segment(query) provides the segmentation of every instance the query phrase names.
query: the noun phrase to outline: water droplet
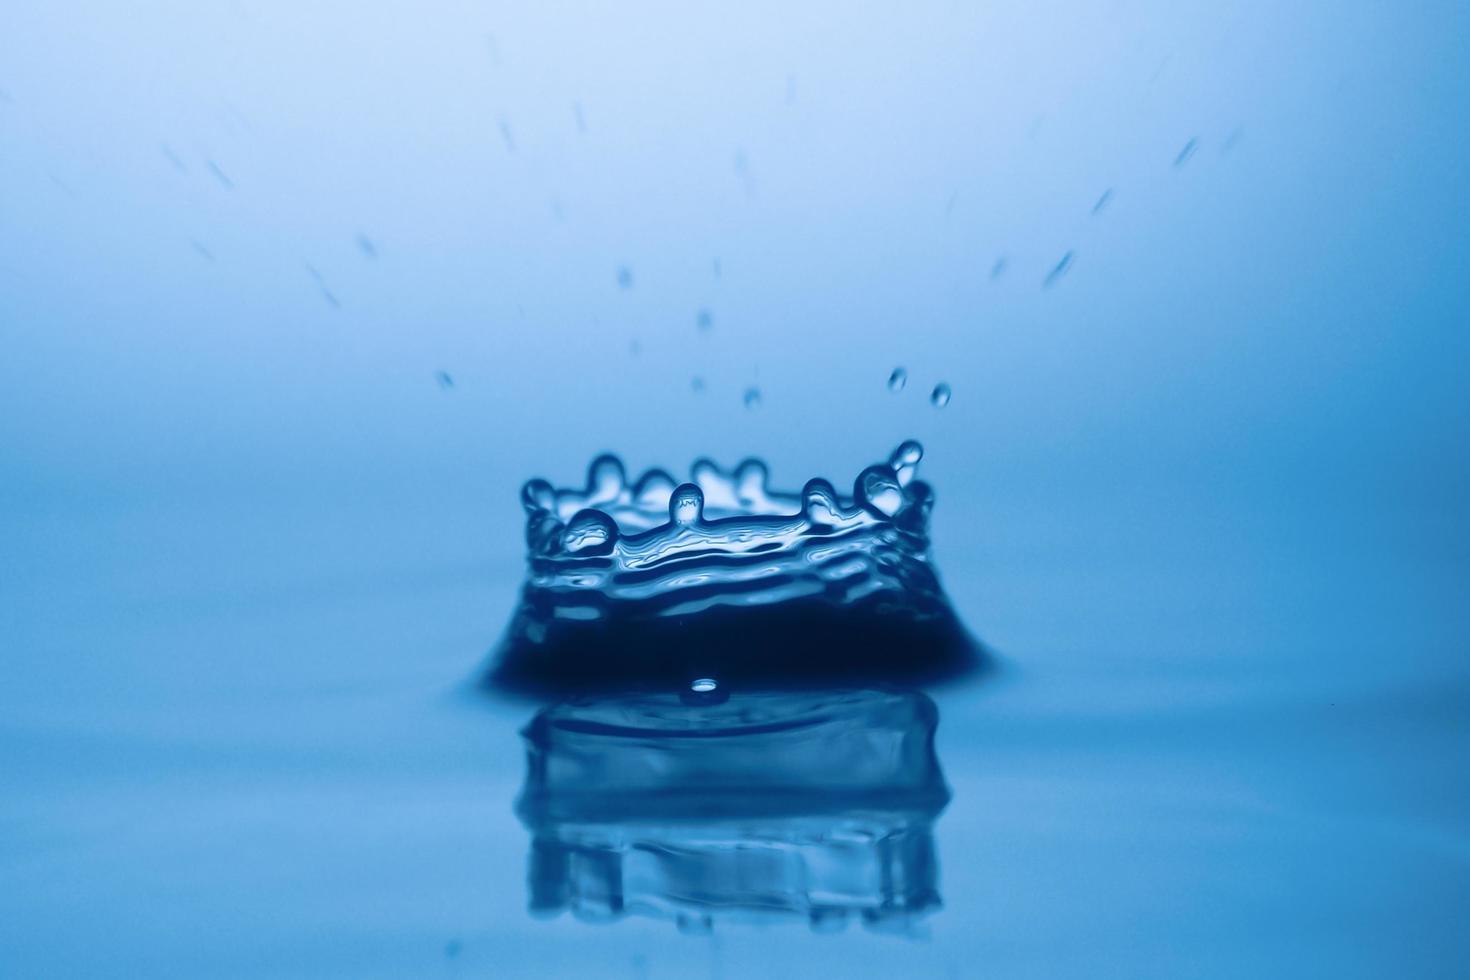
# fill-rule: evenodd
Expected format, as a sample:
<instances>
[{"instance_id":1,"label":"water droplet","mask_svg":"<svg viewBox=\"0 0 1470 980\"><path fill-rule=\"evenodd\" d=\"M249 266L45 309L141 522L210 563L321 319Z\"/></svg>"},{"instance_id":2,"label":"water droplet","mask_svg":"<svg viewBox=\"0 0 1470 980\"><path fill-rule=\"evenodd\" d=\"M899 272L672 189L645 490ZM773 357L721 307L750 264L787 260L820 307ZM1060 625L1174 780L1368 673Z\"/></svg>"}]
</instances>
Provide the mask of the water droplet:
<instances>
[{"instance_id":1,"label":"water droplet","mask_svg":"<svg viewBox=\"0 0 1470 980\"><path fill-rule=\"evenodd\" d=\"M1113 190L1109 188L1104 190L1092 208L1091 213L1096 215L1108 205L1113 195Z\"/></svg>"},{"instance_id":2,"label":"water droplet","mask_svg":"<svg viewBox=\"0 0 1470 980\"><path fill-rule=\"evenodd\" d=\"M923 447L917 440L906 440L897 447L890 457L890 465L896 468L901 465L916 465L923 457Z\"/></svg>"},{"instance_id":3,"label":"water droplet","mask_svg":"<svg viewBox=\"0 0 1470 980\"><path fill-rule=\"evenodd\" d=\"M837 523L840 517L837 505L837 494L830 482L821 478L813 478L806 483L802 491L803 513L807 520L814 524L829 525Z\"/></svg>"},{"instance_id":4,"label":"water droplet","mask_svg":"<svg viewBox=\"0 0 1470 980\"><path fill-rule=\"evenodd\" d=\"M451 375L447 371L440 370L435 373L436 380L441 388L448 389L454 387L454 381Z\"/></svg>"},{"instance_id":5,"label":"water droplet","mask_svg":"<svg viewBox=\"0 0 1470 980\"><path fill-rule=\"evenodd\" d=\"M684 703L690 705L707 706L725 703L730 698L727 690L721 689L716 679L711 677L701 677L690 682L689 688L681 693L680 700Z\"/></svg>"},{"instance_id":6,"label":"water droplet","mask_svg":"<svg viewBox=\"0 0 1470 980\"><path fill-rule=\"evenodd\" d=\"M930 398L931 404L937 408L943 408L947 406L952 398L952 390L949 384L944 382L939 382L934 388L931 393Z\"/></svg>"},{"instance_id":7,"label":"water droplet","mask_svg":"<svg viewBox=\"0 0 1470 980\"><path fill-rule=\"evenodd\" d=\"M589 502L601 502L616 499L620 494L626 482L624 466L620 458L612 454L601 454L594 459L589 467L587 479L587 498Z\"/></svg>"},{"instance_id":8,"label":"water droplet","mask_svg":"<svg viewBox=\"0 0 1470 980\"><path fill-rule=\"evenodd\" d=\"M896 393L902 391L906 386L908 375L906 369L900 366L893 369L888 379L887 386L890 391Z\"/></svg>"},{"instance_id":9,"label":"water droplet","mask_svg":"<svg viewBox=\"0 0 1470 980\"><path fill-rule=\"evenodd\" d=\"M997 258L994 262L991 268L989 278L992 280L998 279L1004 272L1007 266L1007 259L1003 256Z\"/></svg>"},{"instance_id":10,"label":"water droplet","mask_svg":"<svg viewBox=\"0 0 1470 980\"><path fill-rule=\"evenodd\" d=\"M616 277L618 286L623 289L631 289L633 282L633 275L631 269L625 265L617 269Z\"/></svg>"},{"instance_id":11,"label":"water droplet","mask_svg":"<svg viewBox=\"0 0 1470 980\"><path fill-rule=\"evenodd\" d=\"M672 494L669 505L671 522L686 526L699 522L702 518L704 503L704 494L698 486L690 483L679 485Z\"/></svg>"},{"instance_id":12,"label":"water droplet","mask_svg":"<svg viewBox=\"0 0 1470 980\"><path fill-rule=\"evenodd\" d=\"M762 394L759 388L755 387L750 387L745 390L743 397L744 406L748 409L752 409L756 408L760 405L762 398Z\"/></svg>"},{"instance_id":13,"label":"water droplet","mask_svg":"<svg viewBox=\"0 0 1470 980\"><path fill-rule=\"evenodd\" d=\"M863 470L855 482L854 496L857 503L886 517L893 517L901 510L904 504L903 493L894 471L886 465L876 464Z\"/></svg>"},{"instance_id":14,"label":"water droplet","mask_svg":"<svg viewBox=\"0 0 1470 980\"><path fill-rule=\"evenodd\" d=\"M694 393L703 393L706 387L706 384L703 378L695 375L691 380L691 388Z\"/></svg>"},{"instance_id":15,"label":"water droplet","mask_svg":"<svg viewBox=\"0 0 1470 980\"><path fill-rule=\"evenodd\" d=\"M521 492L521 499L523 507L529 512L534 512L538 510L551 511L555 509L555 491L549 482L544 479L534 478L527 481L523 486Z\"/></svg>"},{"instance_id":16,"label":"water droplet","mask_svg":"<svg viewBox=\"0 0 1470 980\"><path fill-rule=\"evenodd\" d=\"M762 460L749 458L740 463L735 470L735 479L738 496L744 500L756 499L764 495L768 474L768 469Z\"/></svg>"},{"instance_id":17,"label":"water droplet","mask_svg":"<svg viewBox=\"0 0 1470 980\"><path fill-rule=\"evenodd\" d=\"M915 476L918 463L923 459L923 446L915 440L906 440L890 455L889 464L895 472L900 486L907 486Z\"/></svg>"},{"instance_id":18,"label":"water droplet","mask_svg":"<svg viewBox=\"0 0 1470 980\"><path fill-rule=\"evenodd\" d=\"M1197 139L1191 137L1179 152L1174 162L1174 166L1180 167L1187 163L1193 156L1197 148Z\"/></svg>"},{"instance_id":19,"label":"water droplet","mask_svg":"<svg viewBox=\"0 0 1470 980\"><path fill-rule=\"evenodd\" d=\"M650 469L639 479L634 489L634 496L640 507L650 511L666 509L677 484L670 474L661 469Z\"/></svg>"},{"instance_id":20,"label":"water droplet","mask_svg":"<svg viewBox=\"0 0 1470 980\"><path fill-rule=\"evenodd\" d=\"M696 315L696 324L699 329L703 330L707 330L711 328L713 324L712 312L707 309L700 309Z\"/></svg>"},{"instance_id":21,"label":"water droplet","mask_svg":"<svg viewBox=\"0 0 1470 980\"><path fill-rule=\"evenodd\" d=\"M618 535L617 525L608 515L599 510L590 508L578 512L567 525L563 533L562 545L567 552L581 556L595 556L609 554L614 548Z\"/></svg>"},{"instance_id":22,"label":"water droplet","mask_svg":"<svg viewBox=\"0 0 1470 980\"><path fill-rule=\"evenodd\" d=\"M708 458L702 457L693 462L691 466L691 482L697 485L707 494L712 490L723 486L725 482L721 471L718 465Z\"/></svg>"},{"instance_id":23,"label":"water droplet","mask_svg":"<svg viewBox=\"0 0 1470 980\"><path fill-rule=\"evenodd\" d=\"M355 235L355 241L361 253L367 258L374 259L378 257L378 250L376 244L365 234L360 232Z\"/></svg>"},{"instance_id":24,"label":"water droplet","mask_svg":"<svg viewBox=\"0 0 1470 980\"><path fill-rule=\"evenodd\" d=\"M1048 273L1043 281L1043 288L1050 288L1064 275L1068 272L1073 262L1074 252L1069 249Z\"/></svg>"},{"instance_id":25,"label":"water droplet","mask_svg":"<svg viewBox=\"0 0 1470 980\"><path fill-rule=\"evenodd\" d=\"M210 159L205 161L207 168L224 189L231 190L235 187L234 183L231 179L214 160Z\"/></svg>"}]
</instances>

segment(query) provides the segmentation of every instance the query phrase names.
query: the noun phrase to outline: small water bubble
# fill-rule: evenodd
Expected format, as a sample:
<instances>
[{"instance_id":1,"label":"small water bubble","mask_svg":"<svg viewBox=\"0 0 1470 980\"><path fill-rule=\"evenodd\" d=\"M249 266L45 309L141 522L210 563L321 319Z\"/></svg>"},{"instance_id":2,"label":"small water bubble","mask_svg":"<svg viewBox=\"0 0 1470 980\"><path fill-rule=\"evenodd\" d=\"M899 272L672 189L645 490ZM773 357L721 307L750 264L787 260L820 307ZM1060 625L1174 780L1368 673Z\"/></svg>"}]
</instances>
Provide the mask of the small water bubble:
<instances>
[{"instance_id":1,"label":"small water bubble","mask_svg":"<svg viewBox=\"0 0 1470 980\"><path fill-rule=\"evenodd\" d=\"M908 375L906 369L902 367L895 367L889 376L887 386L889 391L895 393L901 392L906 386Z\"/></svg>"},{"instance_id":2,"label":"small water bubble","mask_svg":"<svg viewBox=\"0 0 1470 980\"><path fill-rule=\"evenodd\" d=\"M753 409L758 408L762 400L762 393L758 387L750 387L745 390L743 397L744 406L748 409Z\"/></svg>"},{"instance_id":3,"label":"small water bubble","mask_svg":"<svg viewBox=\"0 0 1470 980\"><path fill-rule=\"evenodd\" d=\"M931 393L930 398L931 404L936 408L943 408L947 406L951 400L952 396L952 390L949 384L944 382L940 382L934 388Z\"/></svg>"},{"instance_id":4,"label":"small water bubble","mask_svg":"<svg viewBox=\"0 0 1470 980\"><path fill-rule=\"evenodd\" d=\"M725 703L729 698L729 692L721 688L716 679L712 677L701 677L691 681L688 689L681 692L680 699L685 704L697 706L709 706Z\"/></svg>"},{"instance_id":5,"label":"small water bubble","mask_svg":"<svg viewBox=\"0 0 1470 980\"><path fill-rule=\"evenodd\" d=\"M448 372L441 370L435 372L435 378L438 384L441 389L450 389L454 387L454 380Z\"/></svg>"},{"instance_id":6,"label":"small water bubble","mask_svg":"<svg viewBox=\"0 0 1470 980\"><path fill-rule=\"evenodd\" d=\"M633 284L633 272L628 266L624 265L617 268L616 275L616 280L619 287L623 289L630 289Z\"/></svg>"},{"instance_id":7,"label":"small water bubble","mask_svg":"<svg viewBox=\"0 0 1470 980\"><path fill-rule=\"evenodd\" d=\"M707 330L711 328L713 324L713 319L711 311L707 309L699 309L696 315L696 325L701 330Z\"/></svg>"}]
</instances>

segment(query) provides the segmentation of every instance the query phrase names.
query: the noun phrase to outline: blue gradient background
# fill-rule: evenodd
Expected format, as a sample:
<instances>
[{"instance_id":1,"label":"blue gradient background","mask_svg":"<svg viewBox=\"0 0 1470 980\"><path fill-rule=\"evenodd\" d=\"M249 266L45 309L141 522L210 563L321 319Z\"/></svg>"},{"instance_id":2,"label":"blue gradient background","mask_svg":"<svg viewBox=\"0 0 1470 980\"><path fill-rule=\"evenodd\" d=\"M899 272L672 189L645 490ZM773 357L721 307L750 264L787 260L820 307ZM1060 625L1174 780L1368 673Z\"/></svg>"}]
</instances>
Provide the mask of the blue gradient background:
<instances>
[{"instance_id":1,"label":"blue gradient background","mask_svg":"<svg viewBox=\"0 0 1470 980\"><path fill-rule=\"evenodd\" d=\"M0 13L0 968L4 976L867 976L1461 976L1470 908L1470 622L1466 367L1470 346L1470 10L1452 3L824 5L8 2ZM732 928L694 939L657 922L533 922L524 911L525 836L508 810L522 762L514 731L528 712L456 697L503 627L522 568L518 484L531 474L572 482L595 451L616 449L636 468L762 454L785 487L821 473L842 482L910 435L927 446L938 565L961 613L1009 665L990 686L941 694L940 754L956 797L937 829L946 905L919 939ZM942 379L956 394L941 412L925 396ZM1072 268L1049 289L1042 280L1068 250ZM897 396L883 382L902 363L911 381Z\"/></svg>"}]
</instances>

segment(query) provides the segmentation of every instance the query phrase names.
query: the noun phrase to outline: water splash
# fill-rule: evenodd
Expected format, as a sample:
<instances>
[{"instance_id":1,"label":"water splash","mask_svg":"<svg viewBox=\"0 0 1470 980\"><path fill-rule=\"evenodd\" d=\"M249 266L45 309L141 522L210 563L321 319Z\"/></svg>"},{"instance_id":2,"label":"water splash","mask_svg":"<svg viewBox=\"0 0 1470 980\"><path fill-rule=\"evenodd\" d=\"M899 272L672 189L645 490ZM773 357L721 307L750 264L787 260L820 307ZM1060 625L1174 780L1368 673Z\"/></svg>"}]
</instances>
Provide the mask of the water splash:
<instances>
[{"instance_id":1,"label":"water splash","mask_svg":"<svg viewBox=\"0 0 1470 980\"><path fill-rule=\"evenodd\" d=\"M916 476L924 449L912 439L858 475L847 495L822 478L810 479L798 494L771 489L765 463L749 458L730 471L701 458L684 484L660 468L630 479L620 458L605 454L592 461L584 487L557 489L541 478L527 481L520 496L526 513L529 576L491 677L496 684L535 688L688 684L693 677L720 678L720 682L828 682L838 677L933 678L960 672L977 664L977 649L951 610L930 562L928 529L934 491Z\"/></svg>"}]
</instances>

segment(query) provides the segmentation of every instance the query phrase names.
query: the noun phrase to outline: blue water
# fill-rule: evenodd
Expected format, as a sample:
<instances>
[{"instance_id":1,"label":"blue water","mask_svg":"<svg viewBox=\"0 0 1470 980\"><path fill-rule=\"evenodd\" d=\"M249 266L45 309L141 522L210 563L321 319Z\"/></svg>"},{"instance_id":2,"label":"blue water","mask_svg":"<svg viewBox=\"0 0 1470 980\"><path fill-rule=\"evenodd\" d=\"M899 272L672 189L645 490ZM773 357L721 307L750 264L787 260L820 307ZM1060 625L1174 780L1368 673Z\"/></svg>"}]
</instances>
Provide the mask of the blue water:
<instances>
[{"instance_id":1,"label":"blue water","mask_svg":"<svg viewBox=\"0 0 1470 980\"><path fill-rule=\"evenodd\" d=\"M240 2L157 6L16 0L0 26L0 977L630 976L1460 977L1470 956L1470 791L1469 457L1470 229L1470 17L1456 5L1056 3L602 7ZM851 476L908 437L921 441L936 502L926 537L948 603L994 658L993 671L930 691L947 806L930 824L936 903L904 930L815 930L801 913L762 922L532 916L533 835L515 809L529 779L523 730L543 704L490 697L476 685L517 610L527 570L521 483L535 473L565 486L610 450L634 473L700 458L763 458L777 488ZM814 862L831 833L793 816L789 830Z\"/></svg>"},{"instance_id":2,"label":"blue water","mask_svg":"<svg viewBox=\"0 0 1470 980\"><path fill-rule=\"evenodd\" d=\"M941 906L932 825L950 798L933 748L937 714L933 701L914 691L731 692L707 677L678 693L583 697L541 710L526 728L527 774L516 808L532 837L527 904L539 918L569 913L589 923L643 916L672 921L681 932L706 934L735 925L794 921L820 933L840 932L855 922L870 930L916 935L924 918Z\"/></svg>"},{"instance_id":3,"label":"blue water","mask_svg":"<svg viewBox=\"0 0 1470 980\"><path fill-rule=\"evenodd\" d=\"M981 668L987 661L950 606L931 562L929 530L935 491L917 476L924 449L916 440L905 440L884 461L863 468L843 495L825 478L811 477L798 494L772 488L766 464L752 457L727 471L708 458L695 461L684 484L657 467L631 481L620 458L606 453L592 460L584 486L558 489L535 477L521 487L525 513L528 577L489 678L492 688L539 688L552 694L586 686L617 690L643 684L670 691L705 673L733 683L849 684L859 677L888 683L951 680Z\"/></svg>"}]
</instances>

